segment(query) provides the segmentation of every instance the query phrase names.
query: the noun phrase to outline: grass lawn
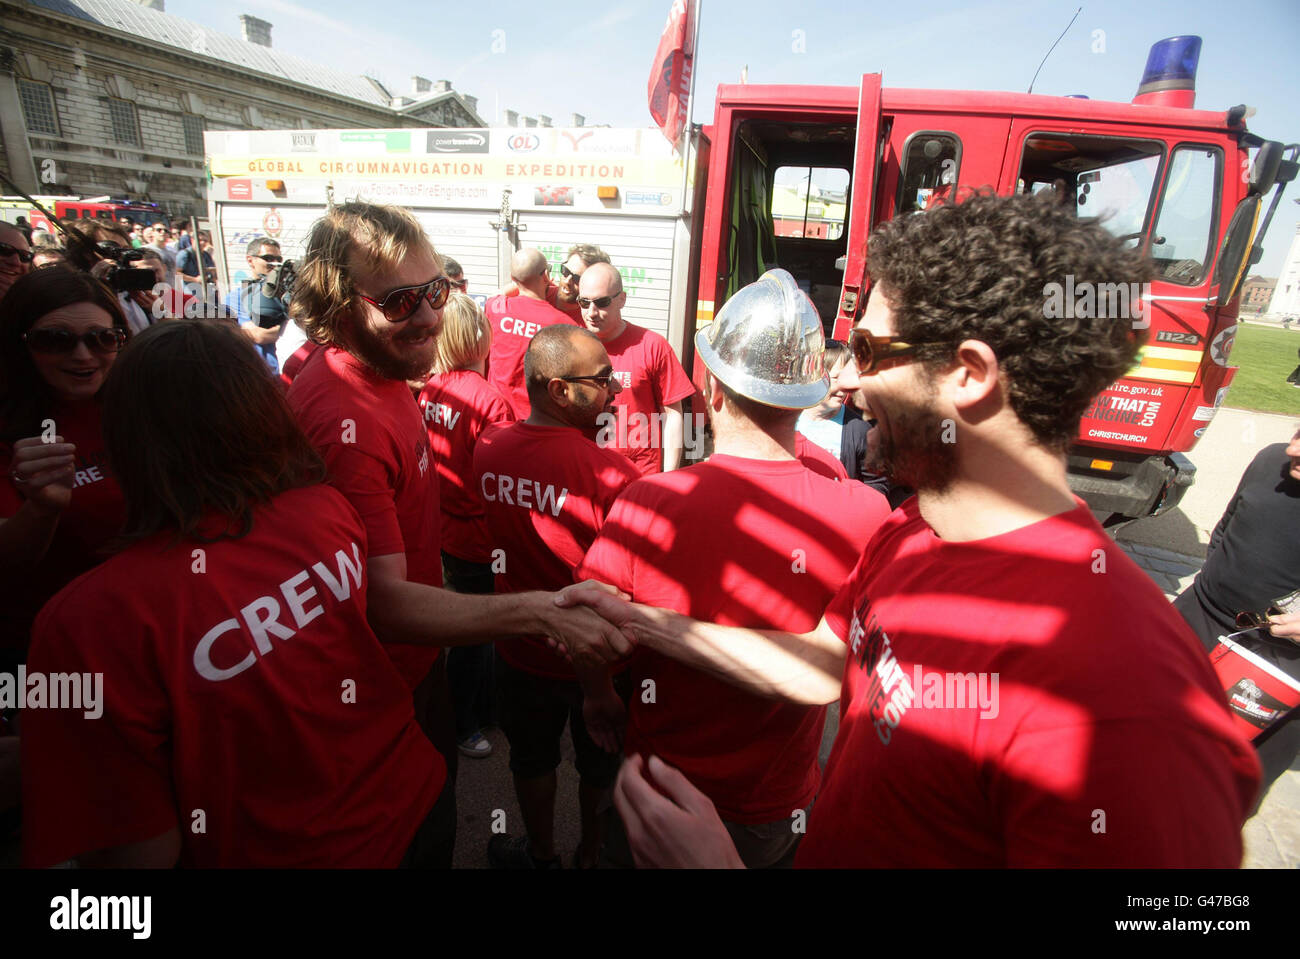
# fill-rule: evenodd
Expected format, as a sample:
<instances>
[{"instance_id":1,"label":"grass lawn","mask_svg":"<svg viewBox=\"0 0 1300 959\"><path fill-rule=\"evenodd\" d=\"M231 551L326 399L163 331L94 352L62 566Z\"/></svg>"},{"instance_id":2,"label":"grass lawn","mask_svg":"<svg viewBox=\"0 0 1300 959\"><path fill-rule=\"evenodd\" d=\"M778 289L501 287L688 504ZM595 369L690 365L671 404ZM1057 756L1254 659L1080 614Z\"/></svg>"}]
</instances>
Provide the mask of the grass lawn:
<instances>
[{"instance_id":1,"label":"grass lawn","mask_svg":"<svg viewBox=\"0 0 1300 959\"><path fill-rule=\"evenodd\" d=\"M1300 345L1300 331L1287 331L1243 323L1238 327L1229 362L1239 367L1223 405L1241 409L1292 415L1300 414L1300 390L1285 382L1287 377L1300 361L1296 355Z\"/></svg>"}]
</instances>

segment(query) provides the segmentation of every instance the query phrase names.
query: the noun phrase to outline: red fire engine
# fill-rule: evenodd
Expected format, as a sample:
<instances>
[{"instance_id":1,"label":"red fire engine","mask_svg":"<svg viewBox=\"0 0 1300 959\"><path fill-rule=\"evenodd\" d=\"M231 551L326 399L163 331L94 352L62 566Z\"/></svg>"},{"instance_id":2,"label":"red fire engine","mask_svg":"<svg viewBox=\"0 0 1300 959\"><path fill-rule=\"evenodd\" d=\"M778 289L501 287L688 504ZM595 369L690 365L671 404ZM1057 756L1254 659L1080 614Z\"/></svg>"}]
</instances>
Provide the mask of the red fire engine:
<instances>
[{"instance_id":1,"label":"red fire engine","mask_svg":"<svg viewBox=\"0 0 1300 959\"><path fill-rule=\"evenodd\" d=\"M1100 216L1106 229L1152 256L1157 275L1149 290L1090 290L1120 317L1127 308L1147 336L1138 364L1103 392L1085 415L1068 459L1072 486L1099 514L1136 518L1173 508L1192 481L1195 468L1186 457L1220 405L1236 369L1227 365L1236 326L1238 292L1286 183L1295 177L1300 146L1265 141L1246 130L1247 107L1213 111L1192 108L1200 38L1178 37L1155 44L1132 104L1027 94L882 89L880 74L863 75L860 87L724 85L719 88L713 126L705 128L699 161L707 172L698 221L698 323L707 323L732 293L776 265L798 277L836 338L844 339L867 299L866 239L874 224L913 213L968 189L990 187L1003 194L1054 189L1083 216ZM810 211L806 229L791 228L786 202L781 230L773 227L774 194L792 184ZM1061 289L1058 308L1074 309L1076 290ZM846 220L842 227L824 222L838 204Z\"/></svg>"},{"instance_id":2,"label":"red fire engine","mask_svg":"<svg viewBox=\"0 0 1300 959\"><path fill-rule=\"evenodd\" d=\"M171 222L167 211L155 203L120 198L98 197L85 199L61 196L39 196L35 198L59 219L98 219L130 223L137 226L150 225L159 221ZM52 233L56 230L43 213L21 197L2 197L0 201L0 219L14 223L22 216L33 229Z\"/></svg>"}]
</instances>

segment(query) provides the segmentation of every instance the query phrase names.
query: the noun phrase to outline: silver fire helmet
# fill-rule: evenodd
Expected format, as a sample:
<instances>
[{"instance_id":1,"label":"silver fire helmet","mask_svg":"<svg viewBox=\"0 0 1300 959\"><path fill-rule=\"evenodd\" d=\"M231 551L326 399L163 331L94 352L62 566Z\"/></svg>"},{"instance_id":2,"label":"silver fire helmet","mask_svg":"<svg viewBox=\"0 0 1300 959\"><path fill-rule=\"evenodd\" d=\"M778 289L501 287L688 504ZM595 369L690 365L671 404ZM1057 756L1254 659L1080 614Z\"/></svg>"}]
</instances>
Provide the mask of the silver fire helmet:
<instances>
[{"instance_id":1,"label":"silver fire helmet","mask_svg":"<svg viewBox=\"0 0 1300 959\"><path fill-rule=\"evenodd\" d=\"M742 288L725 303L712 323L696 334L695 343L699 357L711 373L734 392L766 405L789 409L807 409L820 403L830 391L824 364L824 337L821 320L813 304L786 270L776 269L764 273L757 281Z\"/></svg>"}]
</instances>

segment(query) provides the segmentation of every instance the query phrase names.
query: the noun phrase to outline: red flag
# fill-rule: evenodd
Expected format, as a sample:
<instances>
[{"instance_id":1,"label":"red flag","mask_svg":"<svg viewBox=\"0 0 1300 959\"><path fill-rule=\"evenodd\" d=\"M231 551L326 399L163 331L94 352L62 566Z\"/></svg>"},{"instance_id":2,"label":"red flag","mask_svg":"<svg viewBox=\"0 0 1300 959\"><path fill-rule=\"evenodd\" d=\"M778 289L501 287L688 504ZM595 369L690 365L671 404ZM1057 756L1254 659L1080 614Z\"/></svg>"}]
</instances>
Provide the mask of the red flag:
<instances>
[{"instance_id":1,"label":"red flag","mask_svg":"<svg viewBox=\"0 0 1300 959\"><path fill-rule=\"evenodd\" d=\"M648 84L649 109L654 120L669 141L675 144L688 121L687 114L693 57L692 40L687 31L691 21L689 0L674 0L665 28L657 49Z\"/></svg>"}]
</instances>

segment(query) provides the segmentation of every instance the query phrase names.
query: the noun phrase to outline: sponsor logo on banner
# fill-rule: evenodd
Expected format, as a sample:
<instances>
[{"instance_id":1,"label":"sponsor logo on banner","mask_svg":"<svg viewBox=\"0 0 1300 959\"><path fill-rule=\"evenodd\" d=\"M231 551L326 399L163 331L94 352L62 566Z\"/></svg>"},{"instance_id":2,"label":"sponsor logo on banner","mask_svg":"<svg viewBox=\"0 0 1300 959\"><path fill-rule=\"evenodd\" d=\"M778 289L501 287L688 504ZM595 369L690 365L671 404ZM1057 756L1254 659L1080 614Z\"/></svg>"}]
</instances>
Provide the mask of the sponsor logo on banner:
<instances>
[{"instance_id":1,"label":"sponsor logo on banner","mask_svg":"<svg viewBox=\"0 0 1300 959\"><path fill-rule=\"evenodd\" d=\"M411 151L411 131L347 131L339 133L339 142L350 144L377 144L382 146L383 152L392 153L405 153Z\"/></svg>"},{"instance_id":2,"label":"sponsor logo on banner","mask_svg":"<svg viewBox=\"0 0 1300 959\"><path fill-rule=\"evenodd\" d=\"M317 133L291 133L291 150L294 152L315 152L317 148L316 141Z\"/></svg>"},{"instance_id":3,"label":"sponsor logo on banner","mask_svg":"<svg viewBox=\"0 0 1300 959\"><path fill-rule=\"evenodd\" d=\"M557 186L553 187L536 187L534 193L534 204L540 206L574 206L574 189L570 186Z\"/></svg>"},{"instance_id":4,"label":"sponsor logo on banner","mask_svg":"<svg viewBox=\"0 0 1300 959\"><path fill-rule=\"evenodd\" d=\"M505 143L508 150L515 153L529 153L537 151L541 145L541 139L539 135L532 133L515 133L507 135Z\"/></svg>"},{"instance_id":5,"label":"sponsor logo on banner","mask_svg":"<svg viewBox=\"0 0 1300 959\"><path fill-rule=\"evenodd\" d=\"M573 131L561 131L561 135L563 139L568 141L573 151L578 152L580 143L592 137L593 131L588 130L583 132Z\"/></svg>"},{"instance_id":6,"label":"sponsor logo on banner","mask_svg":"<svg viewBox=\"0 0 1300 959\"><path fill-rule=\"evenodd\" d=\"M672 193L665 191L624 190L625 204L629 206L669 206L672 202Z\"/></svg>"},{"instance_id":7,"label":"sponsor logo on banner","mask_svg":"<svg viewBox=\"0 0 1300 959\"><path fill-rule=\"evenodd\" d=\"M227 181L229 199L234 200L248 200L252 198L252 191L251 180L246 178L236 178Z\"/></svg>"},{"instance_id":8,"label":"sponsor logo on banner","mask_svg":"<svg viewBox=\"0 0 1300 959\"><path fill-rule=\"evenodd\" d=\"M558 152L569 152L589 154L620 154L632 156L637 154L640 135L640 130L596 129L598 130L561 130L557 142Z\"/></svg>"},{"instance_id":9,"label":"sponsor logo on banner","mask_svg":"<svg viewBox=\"0 0 1300 959\"><path fill-rule=\"evenodd\" d=\"M427 153L488 153L488 139L486 133L463 131L429 131L427 137Z\"/></svg>"}]
</instances>

